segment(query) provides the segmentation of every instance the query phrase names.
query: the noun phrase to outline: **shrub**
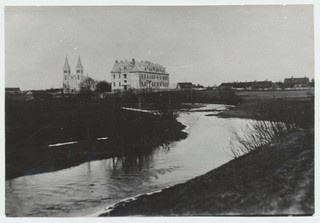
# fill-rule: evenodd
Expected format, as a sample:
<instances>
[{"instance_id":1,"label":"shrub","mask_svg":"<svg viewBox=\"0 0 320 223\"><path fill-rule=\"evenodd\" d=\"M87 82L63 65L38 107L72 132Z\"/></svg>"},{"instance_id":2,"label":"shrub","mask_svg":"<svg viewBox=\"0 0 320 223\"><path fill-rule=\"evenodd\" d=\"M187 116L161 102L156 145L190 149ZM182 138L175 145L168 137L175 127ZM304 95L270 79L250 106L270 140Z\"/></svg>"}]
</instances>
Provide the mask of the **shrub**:
<instances>
[{"instance_id":1,"label":"shrub","mask_svg":"<svg viewBox=\"0 0 320 223\"><path fill-rule=\"evenodd\" d=\"M247 124L244 128L240 128L240 131L235 128L231 129L230 146L230 150L232 158L237 158L252 151L259 149L276 139L287 134L297 131L299 128L296 124L292 123L288 123L271 121L257 121L251 124Z\"/></svg>"}]
</instances>

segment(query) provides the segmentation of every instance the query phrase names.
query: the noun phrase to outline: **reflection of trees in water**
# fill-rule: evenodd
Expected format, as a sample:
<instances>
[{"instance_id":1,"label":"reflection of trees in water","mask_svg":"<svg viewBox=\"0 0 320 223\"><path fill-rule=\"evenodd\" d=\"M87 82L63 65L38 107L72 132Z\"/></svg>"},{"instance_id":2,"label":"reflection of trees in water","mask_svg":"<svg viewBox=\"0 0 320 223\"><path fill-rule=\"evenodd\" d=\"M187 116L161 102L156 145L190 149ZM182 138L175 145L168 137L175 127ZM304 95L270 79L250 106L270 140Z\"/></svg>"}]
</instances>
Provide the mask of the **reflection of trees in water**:
<instances>
[{"instance_id":1,"label":"reflection of trees in water","mask_svg":"<svg viewBox=\"0 0 320 223\"><path fill-rule=\"evenodd\" d=\"M166 143L153 150L137 154L130 154L123 156L112 158L110 163L111 173L111 178L115 179L128 180L133 177L140 183L154 179L158 179L158 172L154 168L155 157L157 156L157 153L165 153L169 152L171 143Z\"/></svg>"},{"instance_id":2,"label":"reflection of trees in water","mask_svg":"<svg viewBox=\"0 0 320 223\"><path fill-rule=\"evenodd\" d=\"M142 153L136 154L134 153L123 156L112 158L112 169L117 170L121 169L125 172L136 171L140 171L144 169L148 169L153 167L154 160L154 156L159 152L169 152L171 143L164 143L158 147L157 148L150 151L140 152Z\"/></svg>"}]
</instances>

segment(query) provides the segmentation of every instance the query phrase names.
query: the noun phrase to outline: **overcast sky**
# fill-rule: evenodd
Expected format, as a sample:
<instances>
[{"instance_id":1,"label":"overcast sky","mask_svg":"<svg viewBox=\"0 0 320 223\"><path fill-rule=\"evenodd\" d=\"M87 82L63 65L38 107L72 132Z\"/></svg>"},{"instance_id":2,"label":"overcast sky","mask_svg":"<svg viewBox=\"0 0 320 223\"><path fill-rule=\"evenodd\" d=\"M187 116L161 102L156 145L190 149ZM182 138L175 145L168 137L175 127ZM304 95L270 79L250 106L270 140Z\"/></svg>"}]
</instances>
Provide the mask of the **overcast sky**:
<instances>
[{"instance_id":1,"label":"overcast sky","mask_svg":"<svg viewBox=\"0 0 320 223\"><path fill-rule=\"evenodd\" d=\"M238 81L268 80L277 81L282 80L286 77L314 77L314 58L313 9L311 5L263 6L236 6L134 7L91 6L87 7L34 7L13 6L5 8L5 69L6 87L19 87L23 89L43 89L53 87L62 87L63 67L66 54L69 59L69 63L74 73L78 55L80 55L86 73L94 79L110 81L110 73L115 60L146 60L163 65L170 74L170 82L188 81L205 85L221 84L221 82Z\"/></svg>"}]
</instances>

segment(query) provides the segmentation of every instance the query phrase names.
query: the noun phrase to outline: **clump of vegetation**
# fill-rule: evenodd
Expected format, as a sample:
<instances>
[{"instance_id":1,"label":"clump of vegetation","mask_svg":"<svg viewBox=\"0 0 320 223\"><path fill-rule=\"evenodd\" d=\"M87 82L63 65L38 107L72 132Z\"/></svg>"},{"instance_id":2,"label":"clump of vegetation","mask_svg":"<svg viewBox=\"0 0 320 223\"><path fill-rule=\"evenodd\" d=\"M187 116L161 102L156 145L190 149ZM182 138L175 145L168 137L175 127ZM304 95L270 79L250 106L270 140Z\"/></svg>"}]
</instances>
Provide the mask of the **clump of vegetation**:
<instances>
[{"instance_id":1,"label":"clump of vegetation","mask_svg":"<svg viewBox=\"0 0 320 223\"><path fill-rule=\"evenodd\" d=\"M264 121L260 120L255 122L251 124L247 124L245 127L240 129L240 131L235 129L231 129L230 150L232 158L237 158L252 151L259 149L276 139L287 134L297 131L299 128L296 124L292 123L288 123L271 121Z\"/></svg>"},{"instance_id":2,"label":"clump of vegetation","mask_svg":"<svg viewBox=\"0 0 320 223\"><path fill-rule=\"evenodd\" d=\"M283 136L300 130L314 127L314 99L309 100L303 100L299 101L295 100L275 100L263 103L260 109L260 114L261 120L248 124L243 128L231 130L230 145L230 152L232 157L236 158L255 150L259 149L275 140L276 139Z\"/></svg>"}]
</instances>

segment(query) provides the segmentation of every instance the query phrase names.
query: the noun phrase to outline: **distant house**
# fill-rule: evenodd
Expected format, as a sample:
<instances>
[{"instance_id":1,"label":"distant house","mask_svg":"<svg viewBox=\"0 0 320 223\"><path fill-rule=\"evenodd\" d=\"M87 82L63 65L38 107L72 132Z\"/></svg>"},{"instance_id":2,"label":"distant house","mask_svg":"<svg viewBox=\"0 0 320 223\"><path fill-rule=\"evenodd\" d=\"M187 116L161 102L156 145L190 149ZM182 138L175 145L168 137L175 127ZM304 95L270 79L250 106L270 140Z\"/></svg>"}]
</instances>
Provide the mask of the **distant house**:
<instances>
[{"instance_id":1,"label":"distant house","mask_svg":"<svg viewBox=\"0 0 320 223\"><path fill-rule=\"evenodd\" d=\"M310 86L310 83L309 78L306 77L302 78L296 78L292 77L290 78L285 78L284 81L284 88L305 88Z\"/></svg>"},{"instance_id":2,"label":"distant house","mask_svg":"<svg viewBox=\"0 0 320 223\"><path fill-rule=\"evenodd\" d=\"M5 88L5 94L8 95L21 95L21 91L20 88Z\"/></svg>"},{"instance_id":3,"label":"distant house","mask_svg":"<svg viewBox=\"0 0 320 223\"><path fill-rule=\"evenodd\" d=\"M191 89L195 86L190 82L181 82L177 83L176 89L178 90L182 90Z\"/></svg>"},{"instance_id":4,"label":"distant house","mask_svg":"<svg viewBox=\"0 0 320 223\"><path fill-rule=\"evenodd\" d=\"M253 83L254 82L229 82L227 83L223 83L219 85L219 88L222 89L232 89L241 90L252 89Z\"/></svg>"},{"instance_id":5,"label":"distant house","mask_svg":"<svg viewBox=\"0 0 320 223\"><path fill-rule=\"evenodd\" d=\"M252 83L252 89L257 90L266 90L273 89L274 86L272 81L256 81Z\"/></svg>"}]
</instances>

